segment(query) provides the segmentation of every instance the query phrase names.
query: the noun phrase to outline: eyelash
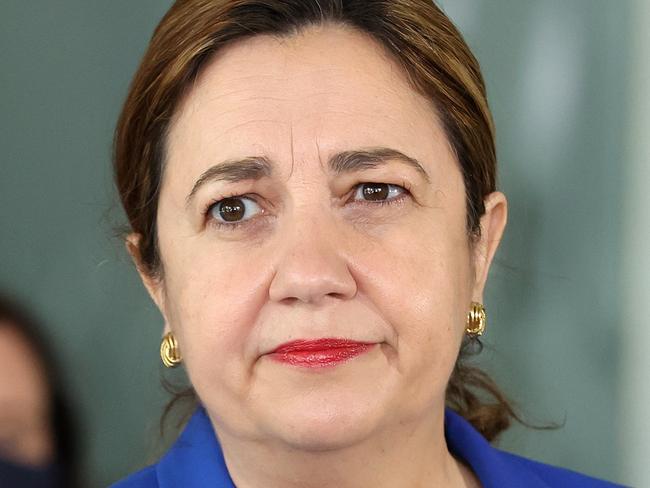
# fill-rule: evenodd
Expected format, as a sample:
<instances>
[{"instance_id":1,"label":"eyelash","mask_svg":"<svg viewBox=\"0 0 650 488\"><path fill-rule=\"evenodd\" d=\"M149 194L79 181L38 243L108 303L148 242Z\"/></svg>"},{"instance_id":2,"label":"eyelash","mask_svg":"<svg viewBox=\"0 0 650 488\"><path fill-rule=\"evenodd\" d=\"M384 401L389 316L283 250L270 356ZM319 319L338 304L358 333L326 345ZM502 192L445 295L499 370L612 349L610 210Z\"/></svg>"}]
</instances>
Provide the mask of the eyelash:
<instances>
[{"instance_id":1,"label":"eyelash","mask_svg":"<svg viewBox=\"0 0 650 488\"><path fill-rule=\"evenodd\" d=\"M213 226L218 229L232 231L255 222L256 218L252 218L232 223L226 223L220 222L210 216L212 209L222 201L233 198L244 198L254 200L251 196L244 194L229 194L217 200L213 200L207 204L203 212L204 218L208 220L209 225ZM410 185L404 181L402 185L372 182L363 182L354 186L353 190L355 194L357 189L362 186L368 184L386 184L390 187L395 187L404 190L402 194L394 198L387 200L367 201L369 200L357 200L356 203L366 206L377 206L382 207L392 205L401 204L406 197L410 195Z\"/></svg>"}]
</instances>

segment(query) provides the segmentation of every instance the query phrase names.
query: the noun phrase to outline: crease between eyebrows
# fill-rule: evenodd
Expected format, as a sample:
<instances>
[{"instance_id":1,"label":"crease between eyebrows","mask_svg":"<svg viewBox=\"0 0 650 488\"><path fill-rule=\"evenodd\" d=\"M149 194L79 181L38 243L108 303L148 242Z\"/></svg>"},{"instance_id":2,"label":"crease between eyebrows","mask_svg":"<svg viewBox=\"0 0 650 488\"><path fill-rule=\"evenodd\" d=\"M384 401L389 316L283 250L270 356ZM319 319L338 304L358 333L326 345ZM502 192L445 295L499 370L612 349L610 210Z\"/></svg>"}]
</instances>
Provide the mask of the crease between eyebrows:
<instances>
[{"instance_id":1,"label":"crease between eyebrows","mask_svg":"<svg viewBox=\"0 0 650 488\"><path fill-rule=\"evenodd\" d=\"M337 174L357 172L382 166L392 161L397 161L413 168L430 184L430 177L421 164L415 159L395 149L379 147L365 149L342 151L329 158L328 167L332 173ZM266 177L271 177L273 172L273 162L265 156L252 156L241 159L226 160L207 169L198 179L186 199L187 206L201 186L211 181L224 181L235 182L245 180L256 180Z\"/></svg>"}]
</instances>

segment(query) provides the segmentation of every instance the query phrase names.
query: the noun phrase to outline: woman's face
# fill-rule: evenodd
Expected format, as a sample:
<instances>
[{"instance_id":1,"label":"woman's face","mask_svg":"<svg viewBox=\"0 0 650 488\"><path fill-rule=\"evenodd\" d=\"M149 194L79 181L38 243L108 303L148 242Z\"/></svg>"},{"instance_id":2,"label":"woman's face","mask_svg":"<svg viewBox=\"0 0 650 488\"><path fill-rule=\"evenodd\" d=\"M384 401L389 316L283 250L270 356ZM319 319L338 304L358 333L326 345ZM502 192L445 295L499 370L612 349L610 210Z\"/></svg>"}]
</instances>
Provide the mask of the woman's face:
<instances>
[{"instance_id":1,"label":"woman's face","mask_svg":"<svg viewBox=\"0 0 650 488\"><path fill-rule=\"evenodd\" d=\"M53 442L49 416L49 394L46 376L42 364L32 347L19 330L19 326L10 322L0 322L0 356L3 361L3 366L0 370L0 441L0 459L24 465L35 466L44 466L51 462L53 455Z\"/></svg>"},{"instance_id":2,"label":"woman's face","mask_svg":"<svg viewBox=\"0 0 650 488\"><path fill-rule=\"evenodd\" d=\"M391 426L429 415L442 415L446 385L456 360L470 303L481 298L487 268L505 223L505 203L501 194L490 196L481 242L471 247L466 230L465 190L459 166L430 103L410 87L401 68L365 35L340 27L324 26L284 39L260 36L230 46L212 59L190 90L171 125L158 213L158 235L163 271L161 280L143 279L179 343L190 379L218 430L241 438L282 442L305 450L346 446ZM375 344L364 354L334 366L311 368L274 361L269 352L292 339L343 338Z\"/></svg>"}]
</instances>

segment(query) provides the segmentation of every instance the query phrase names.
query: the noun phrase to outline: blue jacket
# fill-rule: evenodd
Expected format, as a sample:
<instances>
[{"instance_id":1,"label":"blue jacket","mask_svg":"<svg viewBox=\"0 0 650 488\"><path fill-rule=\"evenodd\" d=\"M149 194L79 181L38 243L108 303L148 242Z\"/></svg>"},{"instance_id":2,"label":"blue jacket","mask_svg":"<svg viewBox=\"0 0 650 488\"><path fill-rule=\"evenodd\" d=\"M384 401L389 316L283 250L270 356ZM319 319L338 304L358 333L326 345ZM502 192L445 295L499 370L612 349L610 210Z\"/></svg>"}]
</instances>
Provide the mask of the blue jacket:
<instances>
[{"instance_id":1,"label":"blue jacket","mask_svg":"<svg viewBox=\"0 0 650 488\"><path fill-rule=\"evenodd\" d=\"M592 478L561 468L553 467L502 451L491 446L473 426L457 413L447 409L445 413L445 435L450 451L470 465L484 488L539 488L560 487L583 488L601 488L622 486ZM236 488L227 470L221 448L205 410L199 407L192 417L179 438L157 464L148 467L113 485L112 488Z\"/></svg>"}]
</instances>

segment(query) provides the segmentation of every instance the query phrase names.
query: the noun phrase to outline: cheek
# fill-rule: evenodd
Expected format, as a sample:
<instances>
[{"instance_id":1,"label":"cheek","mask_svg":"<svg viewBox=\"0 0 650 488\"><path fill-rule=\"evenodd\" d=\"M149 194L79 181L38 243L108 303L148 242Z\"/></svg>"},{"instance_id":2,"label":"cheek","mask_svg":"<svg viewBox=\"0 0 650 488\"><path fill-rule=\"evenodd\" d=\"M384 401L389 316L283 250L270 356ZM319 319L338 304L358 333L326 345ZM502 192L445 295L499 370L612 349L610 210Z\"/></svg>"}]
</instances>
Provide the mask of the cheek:
<instances>
[{"instance_id":1,"label":"cheek","mask_svg":"<svg viewBox=\"0 0 650 488\"><path fill-rule=\"evenodd\" d=\"M470 256L467 237L462 226L438 225L434 222L427 227L421 225L400 237L384 241L367 259L367 282L372 302L381 308L381 314L394 330L397 337L396 344L398 355L403 368L410 369L411 373L426 375L428 371L445 380L453 367L464 331L464 320L471 294L470 279Z\"/></svg>"},{"instance_id":2,"label":"cheek","mask_svg":"<svg viewBox=\"0 0 650 488\"><path fill-rule=\"evenodd\" d=\"M165 267L165 307L167 319L178 339L188 372L197 389L205 376L220 377L232 380L247 364L250 359L246 355L252 329L266 296L263 286L264 274L260 272L260 261L255 259L243 259L241 253L226 255L214 250L203 250L193 245L191 260L185 256L181 259L168 259L174 265Z\"/></svg>"}]
</instances>

